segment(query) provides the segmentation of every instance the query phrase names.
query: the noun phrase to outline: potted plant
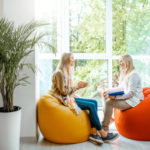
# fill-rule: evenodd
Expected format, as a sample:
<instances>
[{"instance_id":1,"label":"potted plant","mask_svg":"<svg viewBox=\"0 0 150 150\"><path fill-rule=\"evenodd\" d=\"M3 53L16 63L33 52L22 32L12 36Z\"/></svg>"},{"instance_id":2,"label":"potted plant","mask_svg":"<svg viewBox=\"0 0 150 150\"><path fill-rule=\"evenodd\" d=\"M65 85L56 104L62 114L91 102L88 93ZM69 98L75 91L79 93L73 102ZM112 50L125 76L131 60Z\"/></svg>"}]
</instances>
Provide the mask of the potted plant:
<instances>
[{"instance_id":1,"label":"potted plant","mask_svg":"<svg viewBox=\"0 0 150 150\"><path fill-rule=\"evenodd\" d=\"M8 21L7 19L3 18L1 19L0 20L0 91L2 98L3 105L0 109L0 150L19 150L20 144L20 132L21 112L21 108L18 106L14 106L13 101L14 91L16 87L22 85L26 85L29 83L27 79L30 78L26 75L20 75L24 68L25 67L27 67L33 71L35 71L33 64L31 64L25 61L28 56L34 51L36 45L39 46L45 46L45 45L52 49L54 52L55 48L53 46L43 40L43 38L49 35L49 33L47 33L39 32L38 28L45 26L49 25L48 24L40 23L33 21L27 24L16 27L12 21Z\"/></svg>"}]
</instances>

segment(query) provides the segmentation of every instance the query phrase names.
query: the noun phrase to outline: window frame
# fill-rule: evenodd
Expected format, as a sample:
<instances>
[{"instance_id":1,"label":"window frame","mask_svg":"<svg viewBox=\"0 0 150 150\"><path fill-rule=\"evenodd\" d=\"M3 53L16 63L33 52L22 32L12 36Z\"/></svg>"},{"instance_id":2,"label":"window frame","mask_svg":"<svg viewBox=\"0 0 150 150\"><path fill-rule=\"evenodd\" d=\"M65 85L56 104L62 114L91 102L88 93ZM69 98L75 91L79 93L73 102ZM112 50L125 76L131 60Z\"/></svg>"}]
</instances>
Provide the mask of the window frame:
<instances>
[{"instance_id":1,"label":"window frame","mask_svg":"<svg viewBox=\"0 0 150 150\"><path fill-rule=\"evenodd\" d=\"M59 3L58 7L57 5L57 32L59 35L57 34L57 52L56 54L48 53L38 53L36 50L35 55L35 59L36 65L38 68L38 60L42 59L51 60L56 60L61 58L61 55L65 52L70 52L70 34L69 9L69 1L71 0L57 0L57 3ZM112 15L112 0L107 0L105 1L106 7L105 11L106 15L105 31L106 35L106 53L72 53L74 54L74 58L80 60L78 59L85 60L106 60L108 63L108 88L111 88L112 86L112 65L113 60L119 60L121 56L119 55L113 55L112 52L112 24L113 20ZM37 71L36 78L36 99L39 99L40 95L39 89L40 91L39 82L39 74ZM149 61L150 57L149 55L140 55L132 56L133 59L142 60L144 59Z\"/></svg>"}]
</instances>

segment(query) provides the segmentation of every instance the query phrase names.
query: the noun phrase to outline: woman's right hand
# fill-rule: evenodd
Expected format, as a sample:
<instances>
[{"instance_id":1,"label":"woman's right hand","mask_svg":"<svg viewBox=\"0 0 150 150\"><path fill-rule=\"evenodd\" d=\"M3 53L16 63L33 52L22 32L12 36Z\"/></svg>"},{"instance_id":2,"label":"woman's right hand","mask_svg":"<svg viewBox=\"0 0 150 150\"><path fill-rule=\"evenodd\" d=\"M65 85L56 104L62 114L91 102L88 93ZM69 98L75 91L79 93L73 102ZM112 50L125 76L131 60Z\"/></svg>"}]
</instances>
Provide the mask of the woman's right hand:
<instances>
[{"instance_id":1,"label":"woman's right hand","mask_svg":"<svg viewBox=\"0 0 150 150\"><path fill-rule=\"evenodd\" d=\"M108 95L109 91L107 90L103 92L103 97L109 96Z\"/></svg>"}]
</instances>

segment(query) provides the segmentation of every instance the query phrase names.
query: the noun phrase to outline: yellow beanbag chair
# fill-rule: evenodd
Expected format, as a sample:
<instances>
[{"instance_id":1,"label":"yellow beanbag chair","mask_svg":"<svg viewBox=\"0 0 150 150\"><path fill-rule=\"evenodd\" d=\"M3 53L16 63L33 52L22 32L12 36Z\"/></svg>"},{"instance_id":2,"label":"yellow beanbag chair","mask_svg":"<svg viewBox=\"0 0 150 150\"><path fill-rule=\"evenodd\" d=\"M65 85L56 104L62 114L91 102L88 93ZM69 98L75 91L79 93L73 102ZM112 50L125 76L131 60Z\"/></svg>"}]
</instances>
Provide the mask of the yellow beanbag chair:
<instances>
[{"instance_id":1,"label":"yellow beanbag chair","mask_svg":"<svg viewBox=\"0 0 150 150\"><path fill-rule=\"evenodd\" d=\"M46 95L42 96L38 102L38 122L40 130L43 136L48 140L55 143L77 143L87 141L89 136L91 127L89 117L85 110L84 112L83 109L81 113L82 114L77 115L73 112L67 107L63 105L54 97L48 94L49 95Z\"/></svg>"}]
</instances>

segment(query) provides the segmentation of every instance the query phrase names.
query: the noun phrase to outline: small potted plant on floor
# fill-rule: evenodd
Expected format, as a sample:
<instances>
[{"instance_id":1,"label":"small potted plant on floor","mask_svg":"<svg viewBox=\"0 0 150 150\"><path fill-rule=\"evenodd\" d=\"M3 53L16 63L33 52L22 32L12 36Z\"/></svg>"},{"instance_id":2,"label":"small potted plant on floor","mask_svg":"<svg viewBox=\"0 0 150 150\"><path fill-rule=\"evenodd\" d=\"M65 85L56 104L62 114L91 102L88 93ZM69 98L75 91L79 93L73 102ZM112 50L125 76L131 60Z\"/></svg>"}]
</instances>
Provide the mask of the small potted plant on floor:
<instances>
[{"instance_id":1,"label":"small potted plant on floor","mask_svg":"<svg viewBox=\"0 0 150 150\"><path fill-rule=\"evenodd\" d=\"M33 71L34 71L34 67L33 64L31 64L25 61L25 60L34 50L36 45L37 46L47 46L53 50L55 50L55 48L51 45L42 40L44 37L50 35L47 33L39 32L38 28L49 25L43 23L43 24L33 21L27 24L18 26L19 27L15 27L14 22L8 21L7 19L3 18L1 19L0 20L0 94L1 92L3 106L0 109L0 150L19 150L20 144L20 132L21 112L21 108L18 106L14 106L13 101L14 91L17 86L24 85L28 84L28 83L27 79L30 78L26 75L23 76L19 74L23 71L24 67L27 67Z\"/></svg>"}]
</instances>

